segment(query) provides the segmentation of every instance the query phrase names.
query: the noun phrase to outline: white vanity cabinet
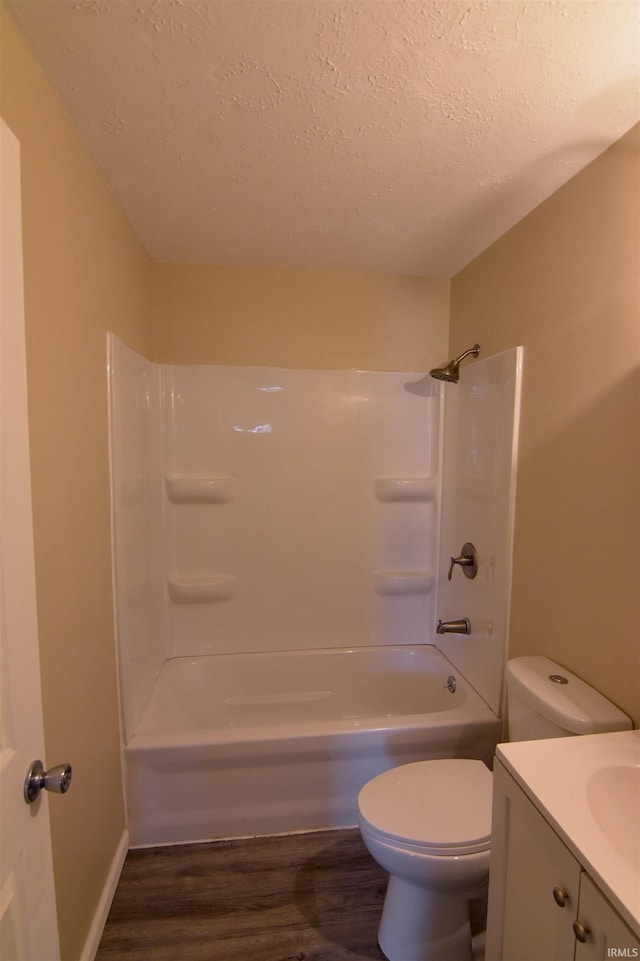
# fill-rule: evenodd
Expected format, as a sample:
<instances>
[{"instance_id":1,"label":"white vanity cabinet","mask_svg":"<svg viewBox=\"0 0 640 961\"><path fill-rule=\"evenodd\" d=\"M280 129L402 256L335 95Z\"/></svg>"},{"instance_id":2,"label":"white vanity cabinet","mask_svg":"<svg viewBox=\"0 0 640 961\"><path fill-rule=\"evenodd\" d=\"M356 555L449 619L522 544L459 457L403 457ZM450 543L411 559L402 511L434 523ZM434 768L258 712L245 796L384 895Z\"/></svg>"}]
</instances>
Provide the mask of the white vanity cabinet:
<instances>
[{"instance_id":1,"label":"white vanity cabinet","mask_svg":"<svg viewBox=\"0 0 640 961\"><path fill-rule=\"evenodd\" d=\"M640 957L640 942L584 870L578 859L569 849L504 766L496 759L494 775L492 846L486 952L486 961L590 961L615 957Z\"/></svg>"}]
</instances>

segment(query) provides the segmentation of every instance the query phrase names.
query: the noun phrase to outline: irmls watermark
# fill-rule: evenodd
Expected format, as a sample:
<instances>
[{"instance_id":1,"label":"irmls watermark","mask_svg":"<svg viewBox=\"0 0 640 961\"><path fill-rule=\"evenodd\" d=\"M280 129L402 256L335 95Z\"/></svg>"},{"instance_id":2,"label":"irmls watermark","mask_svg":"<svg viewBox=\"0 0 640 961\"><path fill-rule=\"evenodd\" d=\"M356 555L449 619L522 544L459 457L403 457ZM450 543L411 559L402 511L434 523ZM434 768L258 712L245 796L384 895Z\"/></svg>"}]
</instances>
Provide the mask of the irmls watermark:
<instances>
[{"instance_id":1,"label":"irmls watermark","mask_svg":"<svg viewBox=\"0 0 640 961\"><path fill-rule=\"evenodd\" d=\"M636 958L640 957L640 949L637 947L607 947L607 957L612 958Z\"/></svg>"}]
</instances>

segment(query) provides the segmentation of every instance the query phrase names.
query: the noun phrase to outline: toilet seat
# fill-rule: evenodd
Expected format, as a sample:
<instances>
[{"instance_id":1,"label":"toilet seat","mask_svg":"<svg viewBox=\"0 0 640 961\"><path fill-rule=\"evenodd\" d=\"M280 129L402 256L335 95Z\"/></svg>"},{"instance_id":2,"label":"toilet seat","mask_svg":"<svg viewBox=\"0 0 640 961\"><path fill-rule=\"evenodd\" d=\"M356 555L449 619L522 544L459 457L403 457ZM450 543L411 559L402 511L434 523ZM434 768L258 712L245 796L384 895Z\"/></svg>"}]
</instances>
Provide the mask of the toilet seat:
<instances>
[{"instance_id":1,"label":"toilet seat","mask_svg":"<svg viewBox=\"0 0 640 961\"><path fill-rule=\"evenodd\" d=\"M387 771L369 781L361 790L358 801L361 818L375 836L384 841L435 856L456 856L490 850L491 835L492 774L482 762L468 759L444 759L410 763Z\"/></svg>"}]
</instances>

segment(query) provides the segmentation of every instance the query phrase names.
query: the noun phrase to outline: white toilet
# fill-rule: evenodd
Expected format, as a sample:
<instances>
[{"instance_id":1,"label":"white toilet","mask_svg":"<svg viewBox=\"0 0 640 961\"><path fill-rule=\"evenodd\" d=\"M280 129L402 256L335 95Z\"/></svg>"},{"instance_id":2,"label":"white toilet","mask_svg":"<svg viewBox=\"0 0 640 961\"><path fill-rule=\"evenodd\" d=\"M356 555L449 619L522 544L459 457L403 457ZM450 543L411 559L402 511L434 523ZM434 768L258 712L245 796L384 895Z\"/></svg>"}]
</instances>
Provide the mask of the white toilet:
<instances>
[{"instance_id":1,"label":"white toilet","mask_svg":"<svg viewBox=\"0 0 640 961\"><path fill-rule=\"evenodd\" d=\"M469 901L484 894L488 882L491 832L492 774L481 761L463 759L426 760L397 767L372 779L361 790L358 801L360 831L368 851L390 875L378 936L379 946L389 961L470 961L472 954ZM508 740L527 740L630 729L633 723L617 707L574 675L545 657L525 657L508 661L506 674L508 698Z\"/></svg>"}]
</instances>

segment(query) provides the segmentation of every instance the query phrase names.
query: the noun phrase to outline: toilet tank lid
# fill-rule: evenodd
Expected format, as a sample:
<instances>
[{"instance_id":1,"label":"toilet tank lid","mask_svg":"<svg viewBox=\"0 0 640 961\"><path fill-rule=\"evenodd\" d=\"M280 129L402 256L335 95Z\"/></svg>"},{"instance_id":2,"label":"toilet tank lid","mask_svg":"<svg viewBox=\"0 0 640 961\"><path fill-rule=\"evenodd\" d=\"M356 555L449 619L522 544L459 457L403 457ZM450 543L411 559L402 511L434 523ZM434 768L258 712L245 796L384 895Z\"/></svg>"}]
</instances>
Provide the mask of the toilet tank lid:
<instances>
[{"instance_id":1,"label":"toilet tank lid","mask_svg":"<svg viewBox=\"0 0 640 961\"><path fill-rule=\"evenodd\" d=\"M528 656L509 660L506 671L508 692L516 694L540 714L557 725L574 734L590 734L632 729L631 719L610 701L575 675L550 659L540 656ZM551 679L559 676L566 679L567 684Z\"/></svg>"}]
</instances>

